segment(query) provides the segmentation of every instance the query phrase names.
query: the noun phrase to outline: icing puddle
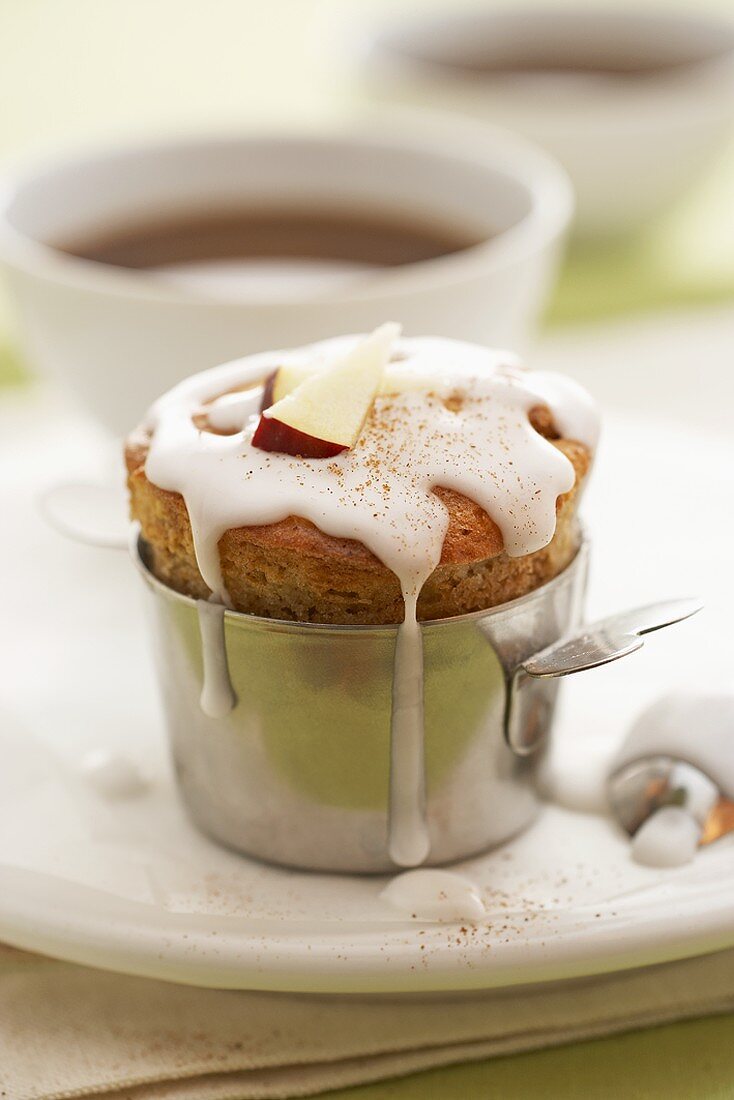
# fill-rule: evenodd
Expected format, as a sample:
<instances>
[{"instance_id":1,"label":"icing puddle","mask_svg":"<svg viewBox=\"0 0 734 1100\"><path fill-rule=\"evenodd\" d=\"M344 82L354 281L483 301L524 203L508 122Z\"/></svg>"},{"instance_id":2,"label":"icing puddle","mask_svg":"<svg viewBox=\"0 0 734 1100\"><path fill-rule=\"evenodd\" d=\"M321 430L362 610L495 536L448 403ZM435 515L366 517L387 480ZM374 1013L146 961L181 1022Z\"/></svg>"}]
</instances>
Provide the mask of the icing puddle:
<instances>
[{"instance_id":1,"label":"icing puddle","mask_svg":"<svg viewBox=\"0 0 734 1100\"><path fill-rule=\"evenodd\" d=\"M474 922L482 920L486 915L486 909L478 888L470 879L454 872L437 869L423 869L404 872L392 879L379 896L396 909L415 919L433 922Z\"/></svg>"},{"instance_id":2,"label":"icing puddle","mask_svg":"<svg viewBox=\"0 0 734 1100\"><path fill-rule=\"evenodd\" d=\"M631 844L631 856L636 862L649 867L674 867L689 863L694 857L698 847L701 833L700 827L691 815L684 809L674 806L668 806L657 811L640 826L633 838Z\"/></svg>"},{"instance_id":3,"label":"icing puddle","mask_svg":"<svg viewBox=\"0 0 734 1100\"><path fill-rule=\"evenodd\" d=\"M80 772L88 784L98 794L110 800L124 800L142 795L148 789L148 784L135 763L126 756L103 748L99 748L91 751L85 755L81 762Z\"/></svg>"}]
</instances>

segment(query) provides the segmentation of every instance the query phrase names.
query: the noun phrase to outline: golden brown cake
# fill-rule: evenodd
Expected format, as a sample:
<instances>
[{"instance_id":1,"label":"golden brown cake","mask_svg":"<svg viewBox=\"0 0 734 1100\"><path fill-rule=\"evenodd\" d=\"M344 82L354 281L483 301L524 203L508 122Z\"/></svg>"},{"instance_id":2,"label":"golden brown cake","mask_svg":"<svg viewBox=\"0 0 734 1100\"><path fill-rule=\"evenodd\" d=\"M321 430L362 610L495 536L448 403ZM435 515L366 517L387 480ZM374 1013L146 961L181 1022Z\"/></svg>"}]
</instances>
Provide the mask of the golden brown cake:
<instances>
[{"instance_id":1,"label":"golden brown cake","mask_svg":"<svg viewBox=\"0 0 734 1100\"><path fill-rule=\"evenodd\" d=\"M239 611L278 619L337 624L388 624L403 621L404 610L399 578L359 541L327 535L308 519L292 515L275 523L228 529L219 540L220 567L232 607ZM574 486L556 499L556 531L547 546L519 557L507 554L499 526L481 506L455 490L436 485L434 490L449 514L440 563L423 586L417 605L420 620L443 618L493 607L526 594L559 574L574 557L580 539L576 505L591 462L590 448L580 441L560 437L548 408L536 405L529 414L532 426L569 459L575 473ZM151 433L143 427L130 434L125 447L132 516L138 521L150 552L149 565L158 579L178 592L196 598L208 598L209 591L197 564L188 513L182 496L151 483L145 468ZM197 417L201 431L212 430L204 410Z\"/></svg>"}]
</instances>

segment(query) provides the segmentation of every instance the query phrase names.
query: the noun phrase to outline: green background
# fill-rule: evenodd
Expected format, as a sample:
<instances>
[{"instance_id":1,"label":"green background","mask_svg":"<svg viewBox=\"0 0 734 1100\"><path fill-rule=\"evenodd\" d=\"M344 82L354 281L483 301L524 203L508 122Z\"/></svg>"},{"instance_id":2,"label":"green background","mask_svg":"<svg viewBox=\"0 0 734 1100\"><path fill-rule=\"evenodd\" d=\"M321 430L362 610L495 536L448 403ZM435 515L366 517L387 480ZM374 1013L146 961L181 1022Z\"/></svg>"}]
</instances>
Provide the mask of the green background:
<instances>
[{"instance_id":1,"label":"green background","mask_svg":"<svg viewBox=\"0 0 734 1100\"><path fill-rule=\"evenodd\" d=\"M616 1037L425 1072L402 1079L328 1093L333 1100L480 1100L617 1100L728 1100L734 1095L734 1015L682 1023Z\"/></svg>"}]
</instances>

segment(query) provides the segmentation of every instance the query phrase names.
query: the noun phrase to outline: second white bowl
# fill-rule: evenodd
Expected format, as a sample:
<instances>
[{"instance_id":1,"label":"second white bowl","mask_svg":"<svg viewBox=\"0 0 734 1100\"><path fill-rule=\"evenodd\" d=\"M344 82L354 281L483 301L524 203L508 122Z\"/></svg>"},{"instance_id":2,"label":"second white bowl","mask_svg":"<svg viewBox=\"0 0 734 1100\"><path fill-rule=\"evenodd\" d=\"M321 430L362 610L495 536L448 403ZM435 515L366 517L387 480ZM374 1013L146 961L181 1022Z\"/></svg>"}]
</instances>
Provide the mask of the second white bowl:
<instances>
[{"instance_id":1,"label":"second white bowl","mask_svg":"<svg viewBox=\"0 0 734 1100\"><path fill-rule=\"evenodd\" d=\"M379 27L361 45L362 71L368 94L375 100L450 110L506 126L540 143L566 166L577 192L576 231L589 237L632 230L672 201L692 183L730 130L734 116L734 22L712 14L697 15L588 9L537 10L517 8L411 19Z\"/></svg>"}]
</instances>

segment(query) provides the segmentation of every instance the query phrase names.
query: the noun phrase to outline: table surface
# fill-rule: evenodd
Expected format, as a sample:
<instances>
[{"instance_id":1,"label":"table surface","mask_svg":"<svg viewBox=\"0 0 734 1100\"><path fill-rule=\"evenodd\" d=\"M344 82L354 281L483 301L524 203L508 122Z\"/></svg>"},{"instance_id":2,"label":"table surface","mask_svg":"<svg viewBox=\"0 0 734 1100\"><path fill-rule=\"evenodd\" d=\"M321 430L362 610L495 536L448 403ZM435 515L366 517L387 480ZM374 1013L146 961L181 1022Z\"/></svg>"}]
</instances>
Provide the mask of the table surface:
<instances>
[{"instance_id":1,"label":"table surface","mask_svg":"<svg viewBox=\"0 0 734 1100\"><path fill-rule=\"evenodd\" d=\"M5 0L0 9L0 104L0 160L7 161L69 142L108 141L140 132L240 127L257 121L297 125L346 115L356 102L345 52L339 45L376 12L395 12L395 0L241 0L127 0L123 6L91 0ZM600 1098L614 1097L712 1100L734 1096L734 1016L688 1022L592 1042L439 1070L343 1092L354 1099L468 1096ZM660 315L614 325L554 329L538 344L536 365L564 368L585 381L603 403L679 417L713 431L730 432L734 374L729 367L734 334L734 309ZM551 320L568 323L651 307L731 300L734 283L734 208L730 201L734 156L730 156L683 206L642 235L603 251L573 250L551 309ZM23 379L14 348L9 307L0 300L0 384ZM423 6L440 7L442 0L423 0Z\"/></svg>"}]
</instances>

